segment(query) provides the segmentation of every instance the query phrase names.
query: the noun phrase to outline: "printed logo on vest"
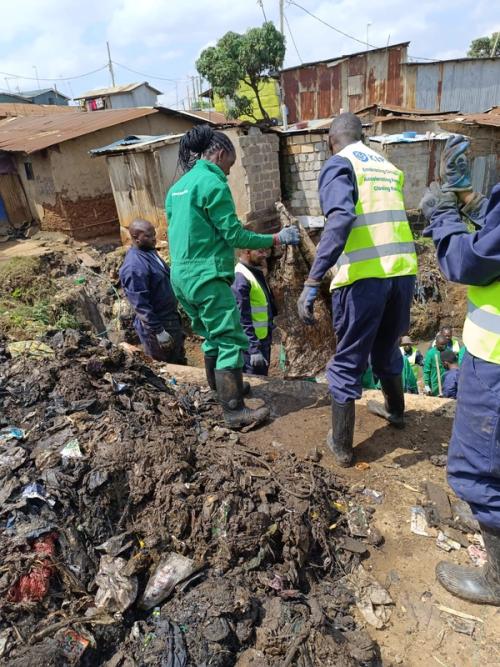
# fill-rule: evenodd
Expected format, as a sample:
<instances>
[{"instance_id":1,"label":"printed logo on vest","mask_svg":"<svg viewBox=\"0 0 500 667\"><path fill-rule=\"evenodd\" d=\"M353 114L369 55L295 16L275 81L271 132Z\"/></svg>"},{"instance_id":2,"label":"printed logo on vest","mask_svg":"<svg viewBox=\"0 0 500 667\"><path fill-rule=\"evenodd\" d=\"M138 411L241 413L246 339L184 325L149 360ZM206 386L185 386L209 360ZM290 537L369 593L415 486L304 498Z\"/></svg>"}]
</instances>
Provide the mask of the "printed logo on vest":
<instances>
[{"instance_id":1,"label":"printed logo on vest","mask_svg":"<svg viewBox=\"0 0 500 667\"><path fill-rule=\"evenodd\" d=\"M366 162L370 159L368 157L365 153L358 151L353 151L353 153L354 157L355 157L362 162Z\"/></svg>"}]
</instances>

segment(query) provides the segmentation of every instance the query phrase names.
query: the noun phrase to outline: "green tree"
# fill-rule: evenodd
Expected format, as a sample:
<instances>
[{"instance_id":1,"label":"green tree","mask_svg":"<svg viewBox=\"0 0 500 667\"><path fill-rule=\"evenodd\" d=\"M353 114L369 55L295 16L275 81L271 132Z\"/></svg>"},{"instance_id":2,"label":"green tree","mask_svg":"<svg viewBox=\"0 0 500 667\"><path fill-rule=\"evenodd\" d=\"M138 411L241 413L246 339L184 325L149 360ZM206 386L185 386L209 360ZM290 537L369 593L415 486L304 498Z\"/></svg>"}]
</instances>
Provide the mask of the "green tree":
<instances>
[{"instance_id":1,"label":"green tree","mask_svg":"<svg viewBox=\"0 0 500 667\"><path fill-rule=\"evenodd\" d=\"M275 27L272 22L265 22L262 27L249 29L243 34L229 32L219 39L215 47L209 47L202 52L196 63L197 71L209 81L215 94L223 98L229 97L233 105L229 112L232 117L247 115L256 119L253 102L248 97L237 94L240 83L244 82L253 90L260 113L265 120L269 120L269 116L262 103L260 95L260 84L268 80L271 73L282 67L285 54L285 38Z\"/></svg>"},{"instance_id":2,"label":"green tree","mask_svg":"<svg viewBox=\"0 0 500 667\"><path fill-rule=\"evenodd\" d=\"M500 32L495 32L489 37L483 37L472 40L467 56L471 57L485 57L500 56Z\"/></svg>"}]
</instances>

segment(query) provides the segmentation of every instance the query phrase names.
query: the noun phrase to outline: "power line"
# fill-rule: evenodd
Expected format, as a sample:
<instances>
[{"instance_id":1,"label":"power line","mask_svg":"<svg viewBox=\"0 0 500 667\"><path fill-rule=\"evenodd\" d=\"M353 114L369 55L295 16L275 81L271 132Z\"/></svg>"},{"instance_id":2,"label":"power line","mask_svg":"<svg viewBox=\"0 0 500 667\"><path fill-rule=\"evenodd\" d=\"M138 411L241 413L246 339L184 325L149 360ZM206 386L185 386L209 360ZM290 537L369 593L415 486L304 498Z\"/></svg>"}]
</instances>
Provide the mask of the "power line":
<instances>
[{"instance_id":1,"label":"power line","mask_svg":"<svg viewBox=\"0 0 500 667\"><path fill-rule=\"evenodd\" d=\"M156 76L135 70L113 60L113 64L118 66L126 70L135 74L149 78L149 79L167 81L173 83L188 81L191 79L185 78L175 79L163 77Z\"/></svg>"},{"instance_id":2,"label":"power line","mask_svg":"<svg viewBox=\"0 0 500 667\"><path fill-rule=\"evenodd\" d=\"M263 0L257 0L257 3L260 7L262 11L264 19L264 20L267 24L267 18L264 7Z\"/></svg>"},{"instance_id":3,"label":"power line","mask_svg":"<svg viewBox=\"0 0 500 667\"><path fill-rule=\"evenodd\" d=\"M10 78L27 80L40 81L48 81L52 82L56 79L60 81L69 81L82 78L99 72L104 70L108 68L107 64L97 69L83 74L69 77L52 77L48 78L40 77L28 77L0 71L0 75L1 74Z\"/></svg>"},{"instance_id":4,"label":"power line","mask_svg":"<svg viewBox=\"0 0 500 667\"><path fill-rule=\"evenodd\" d=\"M289 33L294 47L298 57L300 63L303 63L303 59L301 57L292 32L291 29L288 19L285 13L284 12L283 16Z\"/></svg>"},{"instance_id":5,"label":"power line","mask_svg":"<svg viewBox=\"0 0 500 667\"><path fill-rule=\"evenodd\" d=\"M300 5L293 0L288 0L289 5L295 6L303 11L309 15L316 20L338 33L358 43L363 45L365 47L369 47L375 49L384 48L386 47L380 47L361 40L349 34L330 24L314 14L304 7ZM412 57L417 59L430 61L434 61L435 59L423 57L413 56Z\"/></svg>"}]
</instances>

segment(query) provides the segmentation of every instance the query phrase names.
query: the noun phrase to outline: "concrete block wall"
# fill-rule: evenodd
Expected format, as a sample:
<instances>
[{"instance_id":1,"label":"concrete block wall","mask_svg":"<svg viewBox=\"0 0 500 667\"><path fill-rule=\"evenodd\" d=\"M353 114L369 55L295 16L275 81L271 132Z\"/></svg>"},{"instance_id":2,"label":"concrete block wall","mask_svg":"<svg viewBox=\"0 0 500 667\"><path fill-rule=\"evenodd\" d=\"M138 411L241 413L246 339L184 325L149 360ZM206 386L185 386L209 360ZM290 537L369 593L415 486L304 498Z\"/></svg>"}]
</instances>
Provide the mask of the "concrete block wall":
<instances>
[{"instance_id":1,"label":"concrete block wall","mask_svg":"<svg viewBox=\"0 0 500 667\"><path fill-rule=\"evenodd\" d=\"M292 215L307 215L318 216L322 214L319 201L317 184L319 173L328 155L327 134L321 133L298 134L281 137L281 156L283 197Z\"/></svg>"},{"instance_id":2,"label":"concrete block wall","mask_svg":"<svg viewBox=\"0 0 500 667\"><path fill-rule=\"evenodd\" d=\"M240 136L238 138L240 156L247 201L247 213L243 222L247 223L257 231L267 231L274 227L278 216L275 207L275 203L281 200L281 192L279 158L279 138L274 134L268 133L264 134L257 128L251 128L248 134Z\"/></svg>"}]
</instances>

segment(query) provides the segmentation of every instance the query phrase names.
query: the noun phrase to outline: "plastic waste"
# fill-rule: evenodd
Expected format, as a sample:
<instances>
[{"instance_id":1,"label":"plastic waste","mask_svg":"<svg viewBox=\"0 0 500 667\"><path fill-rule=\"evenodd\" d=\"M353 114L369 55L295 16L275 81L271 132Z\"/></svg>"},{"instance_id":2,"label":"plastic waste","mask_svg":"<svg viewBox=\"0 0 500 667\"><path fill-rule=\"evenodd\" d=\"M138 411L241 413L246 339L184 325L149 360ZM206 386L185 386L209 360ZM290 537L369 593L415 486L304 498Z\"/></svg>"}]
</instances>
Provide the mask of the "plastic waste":
<instances>
[{"instance_id":1,"label":"plastic waste","mask_svg":"<svg viewBox=\"0 0 500 667\"><path fill-rule=\"evenodd\" d=\"M56 639L61 649L62 653L68 662L69 665L77 665L91 641L71 628L66 628L56 635Z\"/></svg>"},{"instance_id":2,"label":"plastic waste","mask_svg":"<svg viewBox=\"0 0 500 667\"><path fill-rule=\"evenodd\" d=\"M449 552L453 550L458 550L462 547L458 542L447 536L440 530L436 539L436 546L444 551Z\"/></svg>"},{"instance_id":3,"label":"plastic waste","mask_svg":"<svg viewBox=\"0 0 500 667\"><path fill-rule=\"evenodd\" d=\"M61 450L60 452L63 459L77 459L84 458L80 448L78 439L76 438L67 442L65 446Z\"/></svg>"},{"instance_id":4,"label":"plastic waste","mask_svg":"<svg viewBox=\"0 0 500 667\"><path fill-rule=\"evenodd\" d=\"M48 591L51 577L55 569L52 563L52 559L55 555L55 545L58 535L54 532L43 536L34 541L32 549L38 556L29 573L21 576L10 589L7 594L7 598L9 602L39 602L45 597Z\"/></svg>"},{"instance_id":5,"label":"plastic waste","mask_svg":"<svg viewBox=\"0 0 500 667\"><path fill-rule=\"evenodd\" d=\"M363 492L363 495L368 497L372 499L378 504L382 503L383 502L384 494L381 492L377 491L373 489L365 488Z\"/></svg>"},{"instance_id":6,"label":"plastic waste","mask_svg":"<svg viewBox=\"0 0 500 667\"><path fill-rule=\"evenodd\" d=\"M23 429L13 426L10 426L0 429L0 445L4 444L10 440L23 440L25 437L25 432Z\"/></svg>"},{"instance_id":7,"label":"plastic waste","mask_svg":"<svg viewBox=\"0 0 500 667\"><path fill-rule=\"evenodd\" d=\"M149 580L139 604L140 607L146 610L156 606L166 599L178 583L192 574L196 569L194 561L181 555L172 552L161 560Z\"/></svg>"},{"instance_id":8,"label":"plastic waste","mask_svg":"<svg viewBox=\"0 0 500 667\"><path fill-rule=\"evenodd\" d=\"M437 533L435 529L429 526L424 508L419 506L411 507L411 513L410 528L411 532L417 535L429 537L435 537Z\"/></svg>"},{"instance_id":9,"label":"plastic waste","mask_svg":"<svg viewBox=\"0 0 500 667\"><path fill-rule=\"evenodd\" d=\"M369 525L365 510L362 506L355 505L349 509L347 515L348 525L352 536L362 537L366 537L368 534Z\"/></svg>"},{"instance_id":10,"label":"plastic waste","mask_svg":"<svg viewBox=\"0 0 500 667\"><path fill-rule=\"evenodd\" d=\"M24 487L21 496L28 499L37 499L46 502L52 508L55 504L55 500L49 497L41 484L35 482L29 484Z\"/></svg>"},{"instance_id":11,"label":"plastic waste","mask_svg":"<svg viewBox=\"0 0 500 667\"><path fill-rule=\"evenodd\" d=\"M99 588L95 597L95 604L97 608L103 608L112 613L122 613L135 601L138 591L138 584L136 576L128 576L122 573L127 564L126 560L120 557L114 557L104 554L101 558L99 571L96 575L95 582Z\"/></svg>"}]
</instances>

